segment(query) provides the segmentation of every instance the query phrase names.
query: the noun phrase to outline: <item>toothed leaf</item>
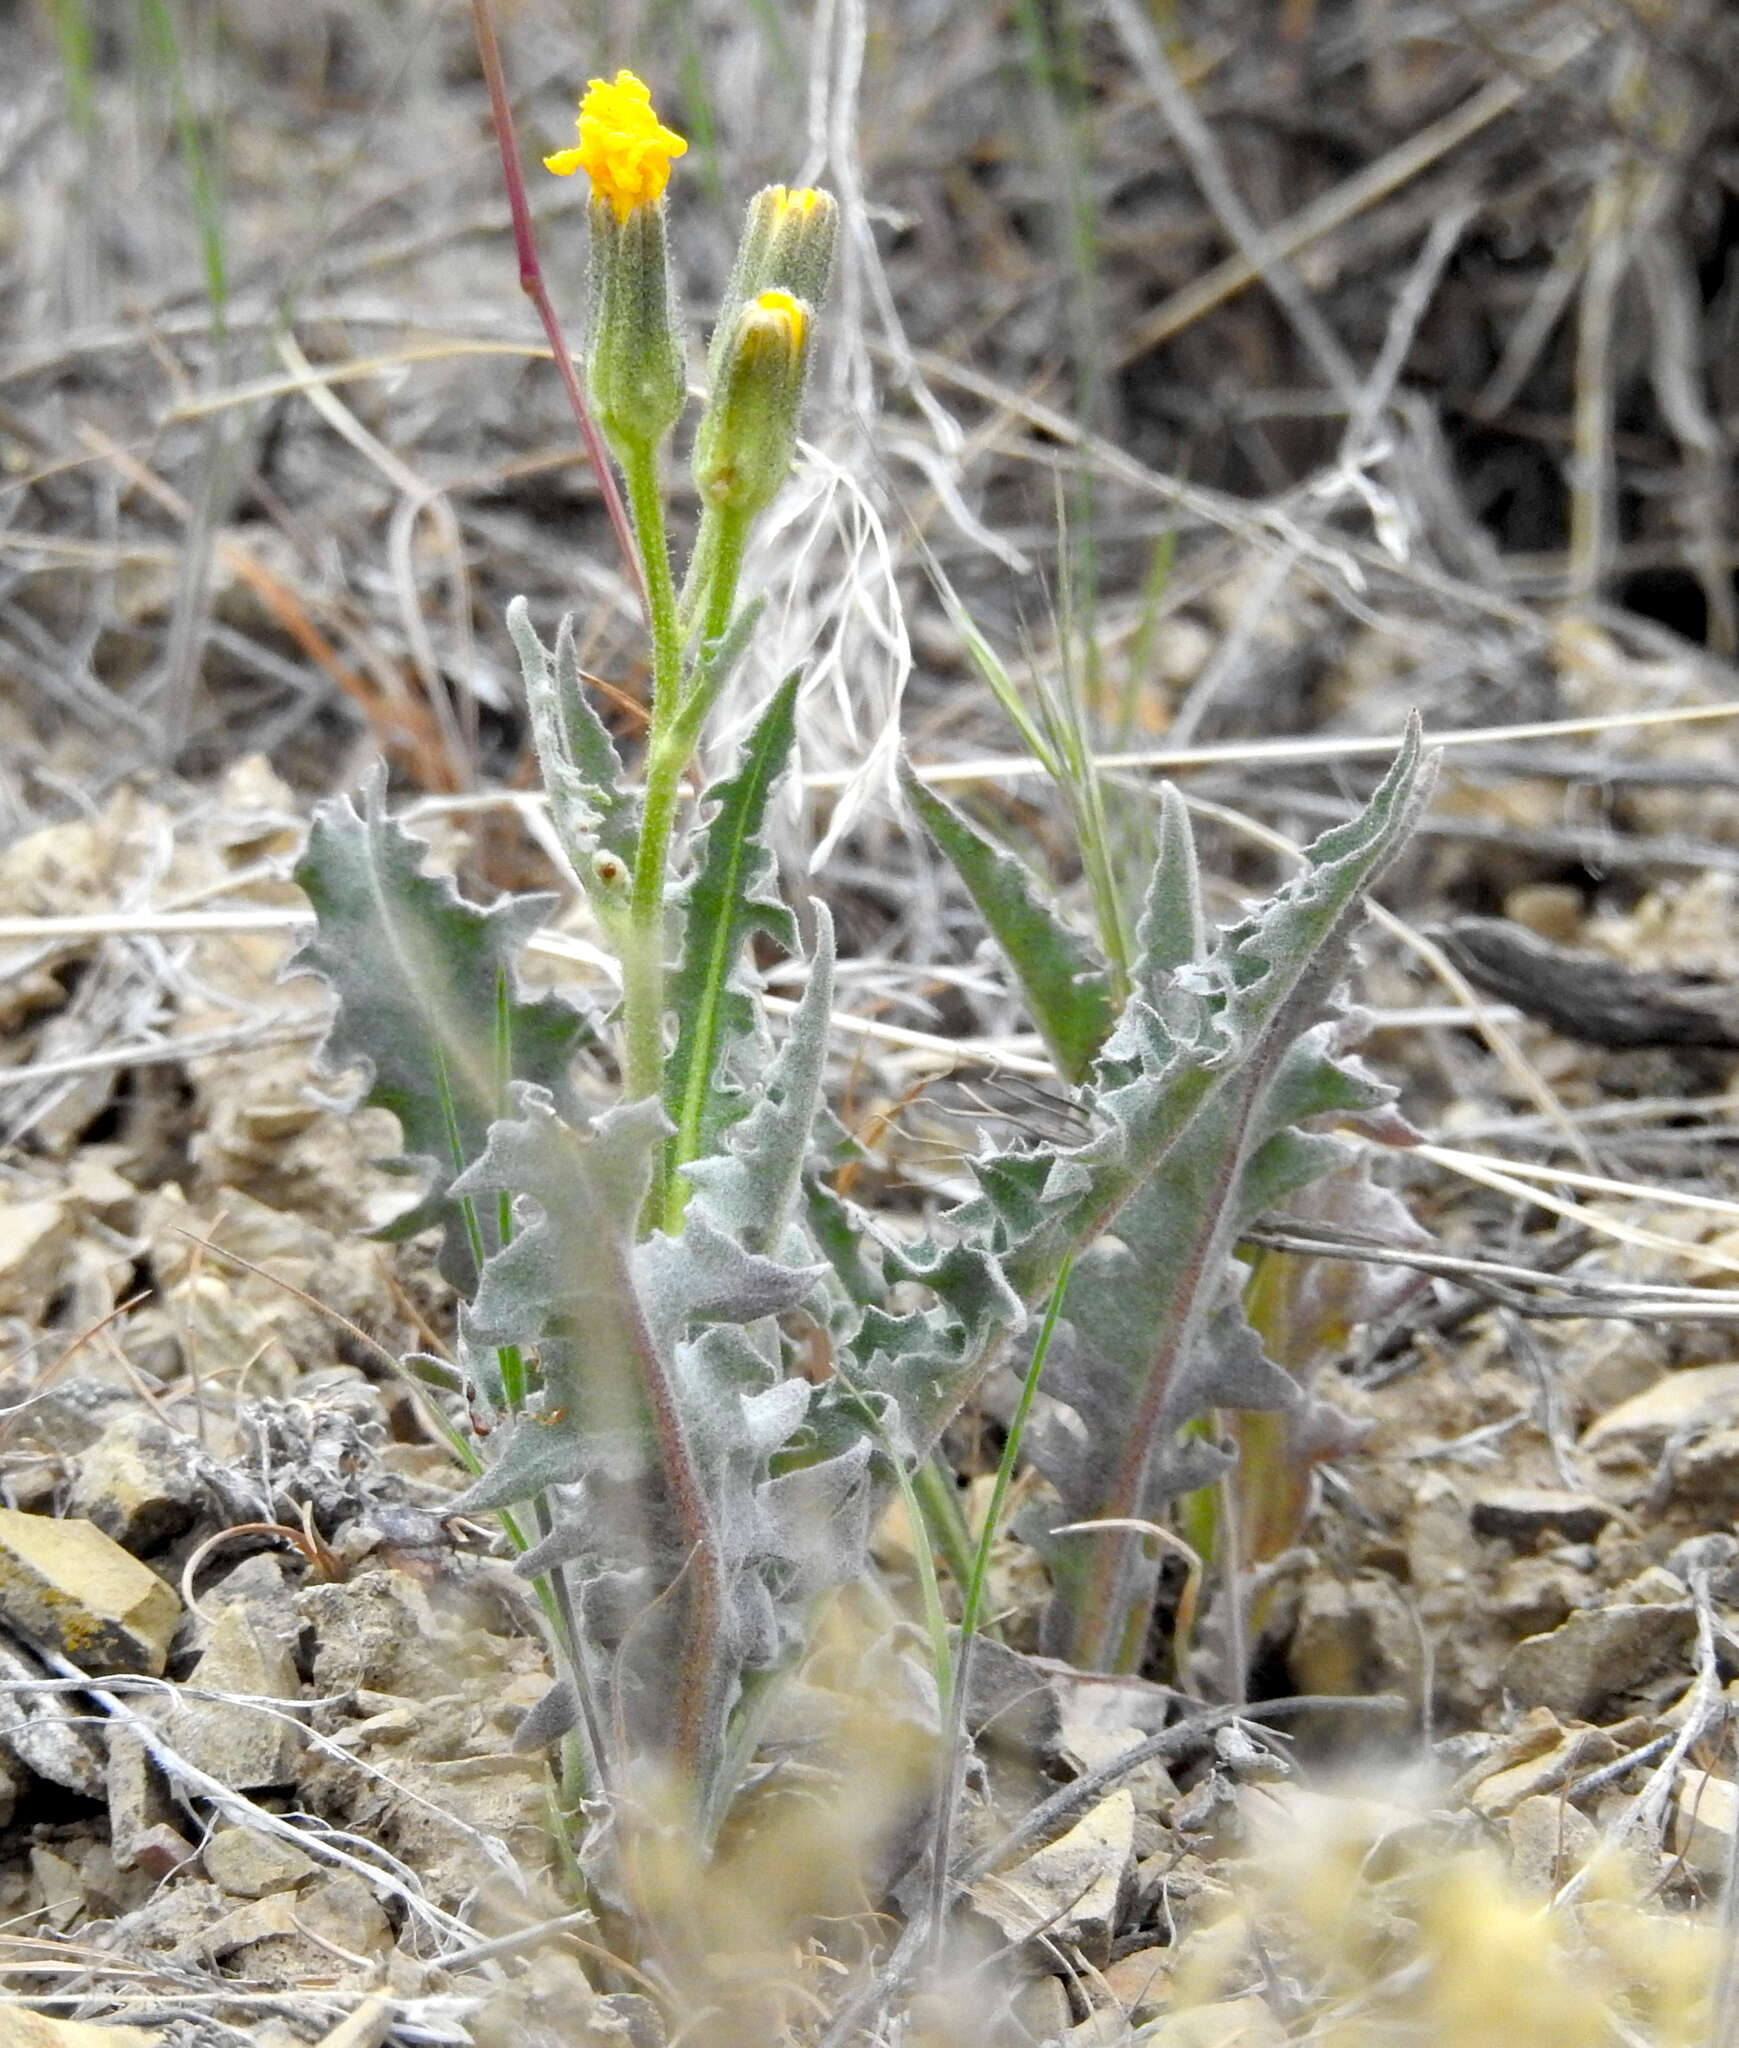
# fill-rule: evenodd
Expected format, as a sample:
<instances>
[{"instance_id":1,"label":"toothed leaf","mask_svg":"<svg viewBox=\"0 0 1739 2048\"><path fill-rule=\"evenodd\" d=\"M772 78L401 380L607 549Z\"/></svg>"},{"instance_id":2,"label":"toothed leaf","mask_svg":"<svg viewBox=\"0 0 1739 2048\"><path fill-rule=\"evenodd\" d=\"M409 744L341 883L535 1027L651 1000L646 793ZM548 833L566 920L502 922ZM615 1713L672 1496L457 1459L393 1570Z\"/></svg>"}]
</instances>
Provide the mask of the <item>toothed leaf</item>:
<instances>
[{"instance_id":1,"label":"toothed leaf","mask_svg":"<svg viewBox=\"0 0 1739 2048\"><path fill-rule=\"evenodd\" d=\"M751 1251L780 1252L791 1222L822 1101L822 1082L828 1050L833 987L834 951L832 920L824 905L816 903L817 937L805 989L780 1049L767 1071L763 1091L749 1115L725 1133L720 1151L689 1163L684 1170L694 1189L694 1205L718 1227Z\"/></svg>"},{"instance_id":2,"label":"toothed leaf","mask_svg":"<svg viewBox=\"0 0 1739 2048\"><path fill-rule=\"evenodd\" d=\"M631 869L637 842L636 806L621 786L621 764L609 733L592 705L580 673L571 615L562 619L553 656L536 634L523 596L508 605L505 621L519 657L539 762L557 831L584 883L591 885L590 855L600 847L616 855Z\"/></svg>"},{"instance_id":3,"label":"toothed leaf","mask_svg":"<svg viewBox=\"0 0 1739 2048\"><path fill-rule=\"evenodd\" d=\"M1040 900L1029 872L1009 854L992 845L954 809L928 789L907 762L901 764L902 787L924 827L958 873L1015 974L1028 1009L1059 1070L1071 1082L1083 1080L1111 1029L1113 1016L1107 973L1087 942Z\"/></svg>"},{"instance_id":4,"label":"toothed leaf","mask_svg":"<svg viewBox=\"0 0 1739 2048\"><path fill-rule=\"evenodd\" d=\"M342 796L317 808L295 877L316 912L317 928L285 970L322 977L338 997L337 1015L319 1051L320 1066L328 1074L361 1067L368 1077L362 1101L392 1111L402 1128L404 1152L393 1164L425 1178L428 1192L379 1234L398 1239L438 1224L443 1230L440 1271L462 1293L477 1281L470 1231L474 1224L486 1255L497 1243L494 1210L485 1204L467 1222L450 1184L483 1150L490 1122L504 1110L509 1077L540 1085L564 1103L572 1099L568 1074L576 1051L594 1037L589 1021L554 994L529 1001L517 994L516 962L527 939L544 921L554 900L546 896L512 896L485 910L462 899L451 879L421 872L426 846L384 814L384 777L376 776L366 788L363 816Z\"/></svg>"}]
</instances>

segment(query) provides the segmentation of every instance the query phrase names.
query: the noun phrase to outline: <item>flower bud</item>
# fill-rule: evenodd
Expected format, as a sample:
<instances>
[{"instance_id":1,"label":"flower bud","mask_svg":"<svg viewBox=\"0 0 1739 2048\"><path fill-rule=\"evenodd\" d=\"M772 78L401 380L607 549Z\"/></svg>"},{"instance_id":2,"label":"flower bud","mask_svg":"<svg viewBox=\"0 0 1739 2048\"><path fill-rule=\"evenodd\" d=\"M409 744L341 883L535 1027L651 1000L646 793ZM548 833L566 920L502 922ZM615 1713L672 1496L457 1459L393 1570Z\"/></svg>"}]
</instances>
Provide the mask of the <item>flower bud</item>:
<instances>
[{"instance_id":1,"label":"flower bud","mask_svg":"<svg viewBox=\"0 0 1739 2048\"><path fill-rule=\"evenodd\" d=\"M686 370L674 286L671 278L662 201L638 205L619 219L610 200L596 197L591 202L590 301L587 372L590 401L599 424L615 451L656 446L684 411L687 394Z\"/></svg>"},{"instance_id":2,"label":"flower bud","mask_svg":"<svg viewBox=\"0 0 1739 2048\"><path fill-rule=\"evenodd\" d=\"M787 290L769 288L740 306L720 355L720 367L695 441L694 476L704 505L752 518L769 504L789 471L795 447L798 414L803 393L810 316L808 307Z\"/></svg>"},{"instance_id":3,"label":"flower bud","mask_svg":"<svg viewBox=\"0 0 1739 2048\"><path fill-rule=\"evenodd\" d=\"M820 189L768 186L753 196L709 350L708 376L715 383L741 307L767 290L782 290L816 309L824 303L837 236L838 206L832 195Z\"/></svg>"}]
</instances>

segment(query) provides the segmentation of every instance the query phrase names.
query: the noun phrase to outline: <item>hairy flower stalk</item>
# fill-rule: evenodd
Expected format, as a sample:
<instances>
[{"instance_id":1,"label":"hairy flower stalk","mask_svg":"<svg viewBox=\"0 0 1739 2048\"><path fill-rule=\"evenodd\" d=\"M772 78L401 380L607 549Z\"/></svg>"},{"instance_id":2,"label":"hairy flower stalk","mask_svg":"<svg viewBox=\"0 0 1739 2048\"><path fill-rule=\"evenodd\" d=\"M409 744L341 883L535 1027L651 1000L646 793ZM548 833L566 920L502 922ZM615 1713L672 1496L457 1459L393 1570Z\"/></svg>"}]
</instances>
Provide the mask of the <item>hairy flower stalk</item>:
<instances>
[{"instance_id":1,"label":"hairy flower stalk","mask_svg":"<svg viewBox=\"0 0 1739 2048\"><path fill-rule=\"evenodd\" d=\"M646 84L625 69L611 82L593 78L579 109L577 145L544 159L556 176L584 169L592 184L588 375L598 419L623 471L647 584L652 636L652 694L644 807L621 951L626 1081L631 1100L658 1094L662 1074L664 993L663 898L672 817L686 752L675 733L681 693L681 638L658 473L659 448L684 410L686 383L682 337L668 258L664 199L672 160L686 152L686 140L657 120Z\"/></svg>"}]
</instances>

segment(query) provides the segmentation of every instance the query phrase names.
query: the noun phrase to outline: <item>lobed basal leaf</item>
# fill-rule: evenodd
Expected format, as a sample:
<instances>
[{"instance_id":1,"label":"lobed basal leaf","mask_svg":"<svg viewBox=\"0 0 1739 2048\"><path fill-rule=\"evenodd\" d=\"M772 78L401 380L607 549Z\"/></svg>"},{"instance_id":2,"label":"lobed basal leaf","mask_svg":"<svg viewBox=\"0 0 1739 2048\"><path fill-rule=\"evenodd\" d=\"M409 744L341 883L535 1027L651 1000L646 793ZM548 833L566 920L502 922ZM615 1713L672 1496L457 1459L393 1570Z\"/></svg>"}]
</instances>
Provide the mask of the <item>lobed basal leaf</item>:
<instances>
[{"instance_id":1,"label":"lobed basal leaf","mask_svg":"<svg viewBox=\"0 0 1739 2048\"><path fill-rule=\"evenodd\" d=\"M463 899L450 879L421 872L426 845L385 815L383 772L365 789L362 815L345 796L318 806L294 877L316 911L316 928L285 969L323 978L338 999L337 1013L317 1056L327 1074L361 1067L367 1076L362 1101L391 1111L402 1126L404 1153L394 1164L426 1179L426 1194L380 1234L399 1239L437 1224L442 1228L441 1272L462 1293L477 1284L476 1243L487 1254L497 1243L494 1215L482 1210L466 1215L450 1184L483 1150L490 1122L504 1112L511 1078L539 1086L560 1103L572 1104L569 1073L576 1053L595 1036L587 1018L554 994L528 1001L518 994L517 962L525 942L547 917L554 898L525 894L484 909Z\"/></svg>"}]
</instances>

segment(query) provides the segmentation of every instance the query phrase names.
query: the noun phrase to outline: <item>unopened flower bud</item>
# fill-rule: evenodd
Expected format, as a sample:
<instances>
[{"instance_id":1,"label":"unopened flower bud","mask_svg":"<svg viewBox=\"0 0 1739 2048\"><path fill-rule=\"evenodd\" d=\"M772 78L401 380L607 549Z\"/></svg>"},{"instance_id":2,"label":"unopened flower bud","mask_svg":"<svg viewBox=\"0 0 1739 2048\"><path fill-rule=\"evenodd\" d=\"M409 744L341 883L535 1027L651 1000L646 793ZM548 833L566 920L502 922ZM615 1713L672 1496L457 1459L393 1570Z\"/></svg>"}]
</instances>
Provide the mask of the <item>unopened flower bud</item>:
<instances>
[{"instance_id":1,"label":"unopened flower bud","mask_svg":"<svg viewBox=\"0 0 1739 2048\"><path fill-rule=\"evenodd\" d=\"M810 322L809 307L787 290L765 289L739 309L720 356L719 370L695 441L694 474L703 504L752 518L769 504L791 467L803 390Z\"/></svg>"},{"instance_id":2,"label":"unopened flower bud","mask_svg":"<svg viewBox=\"0 0 1739 2048\"><path fill-rule=\"evenodd\" d=\"M709 351L708 375L715 382L741 308L764 292L781 289L815 309L822 305L828 286L837 236L838 206L832 195L820 189L769 186L756 193L749 203L745 225Z\"/></svg>"}]
</instances>

